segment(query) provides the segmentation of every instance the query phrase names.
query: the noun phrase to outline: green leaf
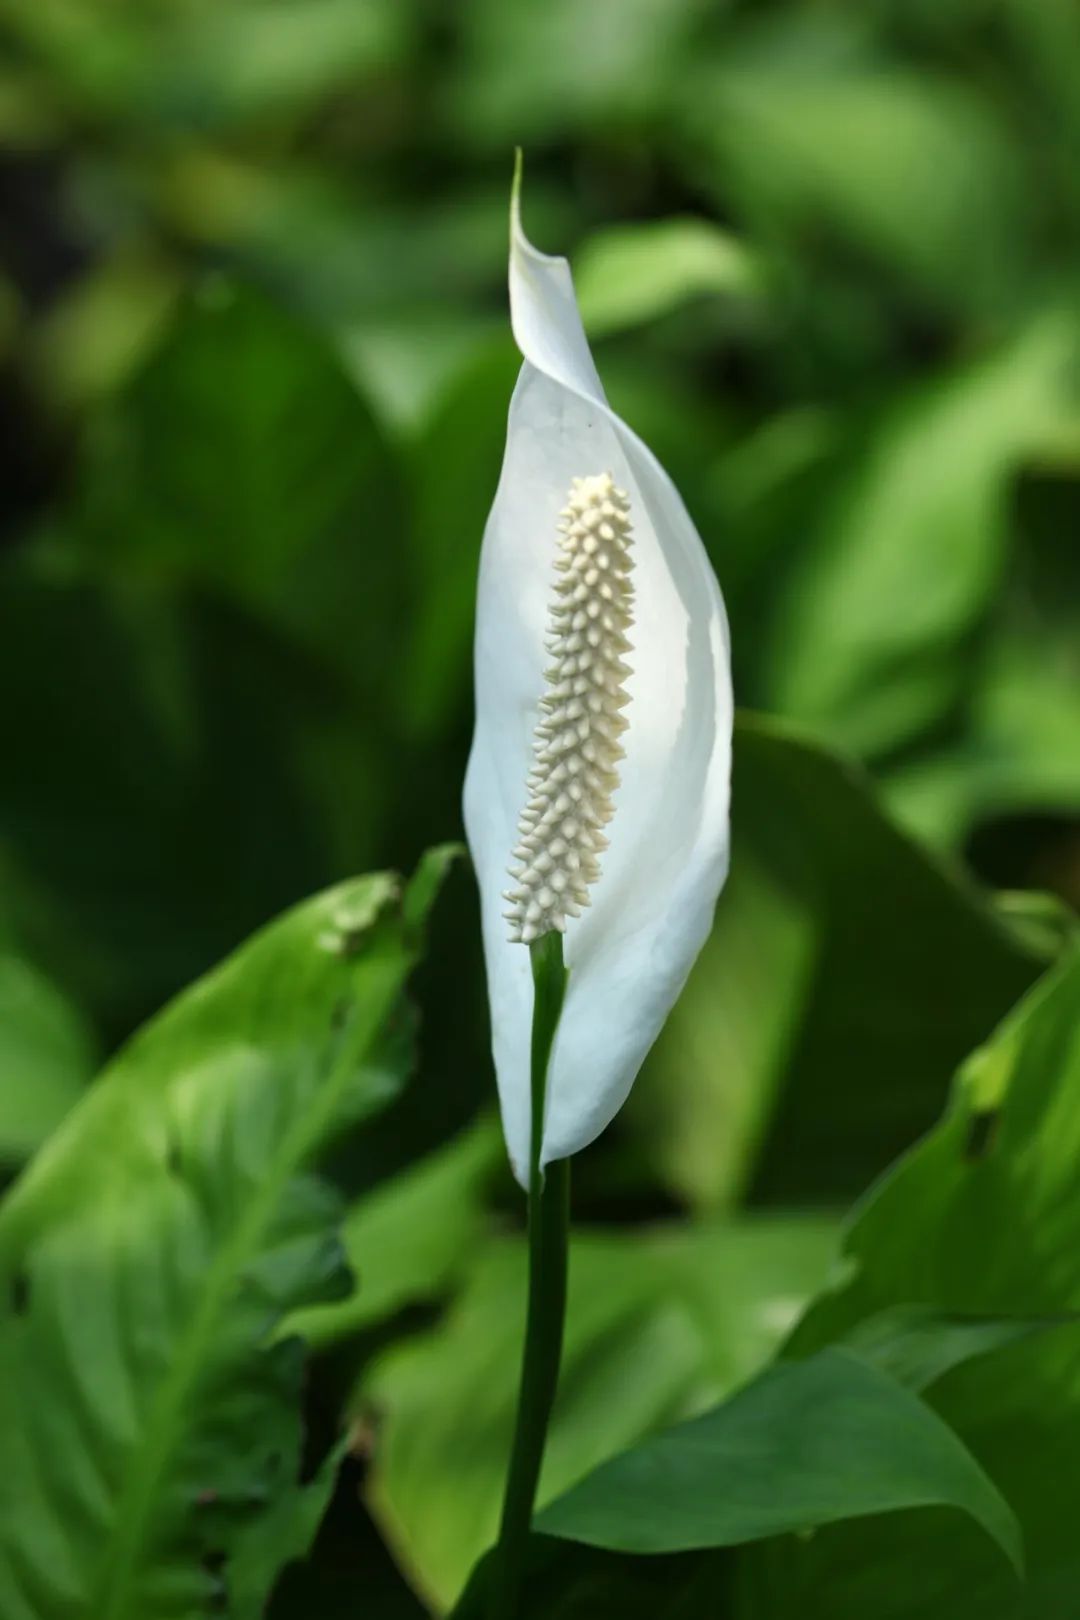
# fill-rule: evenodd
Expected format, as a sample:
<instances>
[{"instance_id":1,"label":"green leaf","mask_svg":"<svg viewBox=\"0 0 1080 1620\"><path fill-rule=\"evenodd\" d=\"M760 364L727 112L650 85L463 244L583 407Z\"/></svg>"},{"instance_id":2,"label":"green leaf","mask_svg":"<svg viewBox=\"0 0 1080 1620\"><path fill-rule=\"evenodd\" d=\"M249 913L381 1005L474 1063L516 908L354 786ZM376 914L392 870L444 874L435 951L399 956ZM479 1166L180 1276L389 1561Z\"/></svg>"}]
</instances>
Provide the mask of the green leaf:
<instances>
[{"instance_id":1,"label":"green leaf","mask_svg":"<svg viewBox=\"0 0 1080 1620\"><path fill-rule=\"evenodd\" d=\"M708 1210L735 1204L745 1190L766 1137L812 990L822 927L811 898L794 890L763 862L744 832L754 825L748 817L737 821L732 869L707 942L674 1009L665 1023L628 1103L623 1127L632 1130L664 1185L696 1209Z\"/></svg>"},{"instance_id":2,"label":"green leaf","mask_svg":"<svg viewBox=\"0 0 1080 1620\"><path fill-rule=\"evenodd\" d=\"M929 1620L962 1610L980 1620L1062 1620L1073 1612L1080 1574L1073 1505L1080 1491L1080 1386L1076 1313L1080 1306L1080 1213L1076 1177L1080 1119L1080 960L1074 953L1030 993L994 1036L959 1071L950 1109L939 1126L869 1198L847 1236L838 1286L824 1292L793 1337L791 1352L808 1355L827 1343L868 1333L882 1311L917 1309L956 1316L1069 1319L955 1367L933 1392L933 1403L984 1465L1018 1513L1029 1554L1026 1597L1021 1603L1012 1584L977 1564L970 1549L920 1525L880 1527L862 1536L849 1528L800 1551L784 1568L769 1561L768 1578L775 1596L762 1614L785 1616L795 1593L813 1593L808 1613L844 1620L864 1614L869 1592L886 1583L890 1617L917 1611Z\"/></svg>"},{"instance_id":3,"label":"green leaf","mask_svg":"<svg viewBox=\"0 0 1080 1620\"><path fill-rule=\"evenodd\" d=\"M485 1194L495 1172L505 1164L505 1150L498 1121L487 1118L434 1153L380 1185L350 1208L343 1222L342 1235L350 1264L360 1285L344 1302L312 1307L285 1320L281 1334L297 1333L315 1348L333 1343L395 1313L406 1305L435 1298L448 1292L471 1262L489 1219Z\"/></svg>"},{"instance_id":4,"label":"green leaf","mask_svg":"<svg viewBox=\"0 0 1080 1620\"><path fill-rule=\"evenodd\" d=\"M520 0L510 8L494 0L478 0L463 13L459 65L446 88L454 130L470 145L490 146L503 157L513 142L564 138L567 130L639 119L663 102L697 17L694 0L624 0L617 10L605 5L584 10L572 0Z\"/></svg>"},{"instance_id":5,"label":"green leaf","mask_svg":"<svg viewBox=\"0 0 1080 1620\"><path fill-rule=\"evenodd\" d=\"M42 537L39 545L11 553L0 572L0 680L21 692L20 704L0 705L0 753L9 765L0 799L0 850L7 912L28 955L73 995L110 1046L257 926L295 899L372 858L376 826L385 809L376 736L313 659L247 614L203 594L128 575L114 584L81 578L60 538Z\"/></svg>"},{"instance_id":6,"label":"green leaf","mask_svg":"<svg viewBox=\"0 0 1080 1620\"><path fill-rule=\"evenodd\" d=\"M196 582L240 603L348 677L359 691L386 704L394 697L387 678L395 624L402 620L407 596L403 557L385 537L400 525L402 500L397 465L369 411L321 337L251 288L220 281L183 307L161 347L119 403L108 447L93 464L82 523L93 558L142 577L163 577L176 586ZM364 634L357 635L357 603L364 606Z\"/></svg>"},{"instance_id":7,"label":"green leaf","mask_svg":"<svg viewBox=\"0 0 1080 1620\"><path fill-rule=\"evenodd\" d=\"M7 1620L55 1620L78 1612L103 1620L186 1620L210 1606L239 1620L256 1620L280 1564L307 1543L330 1484L325 1476L299 1488L304 1347L297 1338L275 1342L275 1328L287 1312L343 1294L350 1285L338 1234L338 1196L313 1173L331 1141L378 1111L399 1091L411 1057L411 1027L401 995L416 953L419 907L384 873L340 885L286 914L174 1003L125 1048L12 1190L0 1211L0 1502L7 1527L0 1555L0 1609Z\"/></svg>"},{"instance_id":8,"label":"green leaf","mask_svg":"<svg viewBox=\"0 0 1080 1620\"><path fill-rule=\"evenodd\" d=\"M897 273L924 295L957 303L965 310L999 300L1023 265L1024 233L1018 228L1022 207L1017 158L990 110L971 89L924 67L916 72L902 58L890 61L867 49L868 31L854 15L824 15L802 10L777 26L746 29L718 62L705 59L684 85L680 103L682 125L711 158L706 178L729 207L732 194L755 228L799 252L809 240L837 238L867 256L872 266Z\"/></svg>"},{"instance_id":9,"label":"green leaf","mask_svg":"<svg viewBox=\"0 0 1080 1620\"><path fill-rule=\"evenodd\" d=\"M273 0L268 4L222 4L180 16L163 38L157 30L145 40L146 56L142 78L133 85L143 113L157 121L203 128L318 104L327 95L347 87L356 94L364 80L391 65L404 54L409 32L404 14L387 0L367 0L359 7L350 0L309 0L301 14Z\"/></svg>"},{"instance_id":10,"label":"green leaf","mask_svg":"<svg viewBox=\"0 0 1080 1620\"><path fill-rule=\"evenodd\" d=\"M1073 1308L1080 1296L1080 1248L1072 1242L1080 1208L1072 1196L1072 1143L1080 1127L1080 959L1073 950L1057 969L1044 976L994 1033L959 1069L947 1114L930 1137L902 1162L860 1212L844 1244L852 1269L846 1287L821 1299L800 1335L799 1343L821 1342L822 1335L899 1302L974 1313L1049 1315Z\"/></svg>"},{"instance_id":11,"label":"green leaf","mask_svg":"<svg viewBox=\"0 0 1080 1620\"><path fill-rule=\"evenodd\" d=\"M409 443L422 441L462 381L480 363L481 367L497 344L504 357L505 377L494 380L490 388L492 405L499 399L504 407L520 358L500 319L490 314L471 313L462 307L416 301L403 310L376 310L371 317L348 320L339 335L339 348L349 373L357 378L364 396L370 399L382 424ZM448 423L449 431L473 432L485 438L490 424L483 419ZM445 458L447 471L457 471L452 456Z\"/></svg>"},{"instance_id":12,"label":"green leaf","mask_svg":"<svg viewBox=\"0 0 1080 1620\"><path fill-rule=\"evenodd\" d=\"M715 509L713 556L733 618L754 623L784 577L788 556L797 551L804 537L805 515L832 495L837 466L850 451L849 434L841 412L823 406L802 404L772 413L734 438L711 467L706 488L705 510ZM745 661L753 677L757 658Z\"/></svg>"},{"instance_id":13,"label":"green leaf","mask_svg":"<svg viewBox=\"0 0 1080 1620\"><path fill-rule=\"evenodd\" d=\"M599 1468L538 1516L538 1530L615 1551L653 1553L737 1545L856 1517L924 1506L946 1506L968 1513L1000 1547L1018 1571L1022 1560L1019 1530L1008 1506L965 1448L930 1409L896 1383L842 1350L825 1350L803 1362L778 1364L718 1409L661 1434Z\"/></svg>"},{"instance_id":14,"label":"green leaf","mask_svg":"<svg viewBox=\"0 0 1080 1620\"><path fill-rule=\"evenodd\" d=\"M489 344L446 388L407 451L411 493L410 544L419 594L410 626L410 653L402 675L401 706L409 731L422 739L437 734L468 699L478 549L505 447L506 407L521 360L508 341Z\"/></svg>"},{"instance_id":15,"label":"green leaf","mask_svg":"<svg viewBox=\"0 0 1080 1620\"><path fill-rule=\"evenodd\" d=\"M1057 628L1043 618L1022 628L1005 628L993 638L970 703L966 732L956 745L920 757L888 774L883 789L893 812L921 836L946 847L960 848L979 822L1006 815L1053 814L1071 818L1080 808L1080 689L1075 670L1076 625L1071 612ZM1061 600L1072 602L1071 592Z\"/></svg>"},{"instance_id":16,"label":"green leaf","mask_svg":"<svg viewBox=\"0 0 1080 1620\"><path fill-rule=\"evenodd\" d=\"M115 254L73 283L50 310L38 334L38 359L51 399L68 409L105 400L126 382L160 340L183 286L179 271L165 255L143 244L124 243Z\"/></svg>"},{"instance_id":17,"label":"green leaf","mask_svg":"<svg viewBox=\"0 0 1080 1620\"><path fill-rule=\"evenodd\" d=\"M842 1340L843 1347L918 1394L949 1372L967 1361L1058 1326L1068 1320L948 1316L925 1307L911 1306L887 1310L858 1323Z\"/></svg>"},{"instance_id":18,"label":"green leaf","mask_svg":"<svg viewBox=\"0 0 1080 1620\"><path fill-rule=\"evenodd\" d=\"M937 1119L956 1063L1029 985L1047 957L1025 936L1011 928L975 889L896 828L878 806L864 775L785 723L742 713L736 726L734 843L731 882L719 902L712 933L633 1093L625 1117L667 1185L698 1208L715 1207L747 1194L785 1202L848 1200Z\"/></svg>"},{"instance_id":19,"label":"green leaf","mask_svg":"<svg viewBox=\"0 0 1080 1620\"><path fill-rule=\"evenodd\" d=\"M1006 552L1008 483L1056 407L1067 357L1076 344L1071 322L1047 317L986 359L923 387L888 411L854 471L824 511L798 561L788 572L779 602L765 677L768 705L817 729L830 740L866 757L885 754L945 715L969 679L970 660L965 641L984 613L1002 576Z\"/></svg>"},{"instance_id":20,"label":"green leaf","mask_svg":"<svg viewBox=\"0 0 1080 1620\"><path fill-rule=\"evenodd\" d=\"M597 1616L618 1616L620 1620L696 1620L703 1614L727 1614L719 1605L727 1591L723 1571L717 1567L718 1555L678 1555L629 1558L533 1533L526 1551L526 1570L519 1620L596 1620ZM489 1553L479 1562L452 1613L451 1620L489 1620L492 1610L490 1583L495 1555Z\"/></svg>"},{"instance_id":21,"label":"green leaf","mask_svg":"<svg viewBox=\"0 0 1080 1620\"><path fill-rule=\"evenodd\" d=\"M52 983L13 952L0 951L0 1166L17 1166L43 1142L82 1093L94 1070L94 1039L78 1011Z\"/></svg>"},{"instance_id":22,"label":"green leaf","mask_svg":"<svg viewBox=\"0 0 1080 1620\"><path fill-rule=\"evenodd\" d=\"M368 0L359 7L342 0L311 0L301 20L286 5L233 0L212 4L124 7L110 14L104 28L92 10L76 8L45 12L28 0L14 0L11 20L25 47L47 67L48 79L66 103L85 101L97 117L117 121L136 142L147 127L178 126L180 131L302 109L400 57L409 36L398 10L387 0Z\"/></svg>"},{"instance_id":23,"label":"green leaf","mask_svg":"<svg viewBox=\"0 0 1080 1620\"><path fill-rule=\"evenodd\" d=\"M679 217L635 225L609 228L591 234L575 261L574 279L583 320L591 335L598 336L640 325L663 316L689 300L717 294L744 299L758 294L760 273L751 252L736 238L705 218Z\"/></svg>"},{"instance_id":24,"label":"green leaf","mask_svg":"<svg viewBox=\"0 0 1080 1620\"><path fill-rule=\"evenodd\" d=\"M559 1389L540 1485L540 1500L548 1500L597 1464L659 1424L708 1404L764 1363L825 1268L831 1244L831 1221L776 1219L728 1226L575 1234L571 1246L567 1331ZM361 1406L373 1409L378 1440L368 1491L369 1504L400 1564L422 1595L443 1607L455 1600L478 1556L494 1541L515 1410L525 1301L525 1249L518 1240L494 1243L472 1264L467 1285L440 1326L387 1353L361 1377Z\"/></svg>"},{"instance_id":25,"label":"green leaf","mask_svg":"<svg viewBox=\"0 0 1080 1620\"><path fill-rule=\"evenodd\" d=\"M330 1448L310 1481L289 1484L268 1501L265 1511L249 1521L238 1534L228 1576L228 1593L233 1612L255 1616L265 1615L267 1595L281 1569L308 1556L337 1484L339 1469L347 1453L350 1438L346 1435Z\"/></svg>"}]
</instances>

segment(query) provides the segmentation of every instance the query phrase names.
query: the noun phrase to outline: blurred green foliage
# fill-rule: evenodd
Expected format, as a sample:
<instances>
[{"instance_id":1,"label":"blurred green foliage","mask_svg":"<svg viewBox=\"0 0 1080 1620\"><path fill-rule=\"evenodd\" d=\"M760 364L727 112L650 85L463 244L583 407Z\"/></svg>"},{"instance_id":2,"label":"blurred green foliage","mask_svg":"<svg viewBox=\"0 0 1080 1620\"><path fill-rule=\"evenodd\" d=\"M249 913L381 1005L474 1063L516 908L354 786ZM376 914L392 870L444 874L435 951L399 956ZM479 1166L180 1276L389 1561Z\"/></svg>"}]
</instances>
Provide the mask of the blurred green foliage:
<instances>
[{"instance_id":1,"label":"blurred green foliage","mask_svg":"<svg viewBox=\"0 0 1080 1620\"><path fill-rule=\"evenodd\" d=\"M712 937L624 1115L575 1169L582 1237L569 1395L556 1421L548 1494L657 1423L695 1411L759 1369L820 1275L834 1216L936 1121L952 1073L1068 941L1080 884L1080 20L1073 0L471 0L6 0L0 42L0 1174L12 1176L84 1091L95 1061L282 908L359 872L415 866L420 850L455 836L471 720L470 641L476 562L517 364L505 312L506 209L512 145L526 145L529 234L570 258L608 395L676 477L729 601L739 702L733 874ZM377 1620L421 1612L373 1529L374 1520L424 1597L452 1598L489 1531L508 1430L519 1303L518 1203L483 1108L493 1097L475 899L464 867L449 878L415 988L425 1017L412 1087L321 1166L350 1205L343 1232L360 1291L289 1317L319 1349L305 1410L314 1450L331 1457L344 1412L355 1415L352 1448L313 1562L277 1585L272 1620L349 1612L360 1566ZM716 1552L649 1588L649 1615L722 1587L738 1617L882 1607L828 1562L902 1570L916 1563L896 1517L737 1560ZM1019 1433L1073 1432L1080 1401L1055 1336L998 1351L943 1382L941 1406L1016 1508L1039 1557L1039 1620L1073 1615L1056 1520L1042 1532L1037 1486L976 1409L1026 1357L1039 1395ZM1070 1224L1028 1236L1048 1266L979 1285L980 1227L1008 1231L1012 1183L986 1193L956 1272L915 1290L888 1280L901 1261L885 1243L867 1302L853 1283L816 1350L873 1310L912 1302L1005 1315L1075 1309L1061 1277ZM1018 1614L977 1533L929 1528L917 1561L947 1600L983 1581L987 1618ZM548 1549L540 1591L582 1615L646 1580L609 1555ZM897 1225L930 1252L937 1195ZM265 1518L238 1565L268 1583ZM309 1523L277 1501L282 1546L309 1541ZM879 1197L901 1203L932 1144ZM1061 1090L1059 1138L1073 1140L1078 1106ZM1022 1159L1036 1186L1050 1142ZM790 1309L761 1318L775 1284ZM89 1130L96 1086L72 1126ZM1044 1054L1047 1087L1065 1060Z\"/></svg>"}]
</instances>

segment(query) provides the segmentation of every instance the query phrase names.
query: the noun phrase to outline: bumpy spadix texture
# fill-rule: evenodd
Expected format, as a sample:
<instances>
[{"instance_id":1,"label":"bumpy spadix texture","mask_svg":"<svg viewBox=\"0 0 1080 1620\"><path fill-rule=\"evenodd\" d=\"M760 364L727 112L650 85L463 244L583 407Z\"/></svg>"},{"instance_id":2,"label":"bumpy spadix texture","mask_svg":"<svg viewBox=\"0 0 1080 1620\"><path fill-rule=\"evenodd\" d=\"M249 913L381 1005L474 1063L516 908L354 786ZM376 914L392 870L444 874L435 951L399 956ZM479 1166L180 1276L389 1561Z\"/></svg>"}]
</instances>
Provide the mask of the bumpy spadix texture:
<instances>
[{"instance_id":1,"label":"bumpy spadix texture","mask_svg":"<svg viewBox=\"0 0 1080 1620\"><path fill-rule=\"evenodd\" d=\"M528 943L549 931L565 932L567 919L579 916L600 873L600 856L609 844L602 830L615 813L612 798L619 783L618 763L625 755L618 739L628 726L621 712L630 701L624 685L632 669L623 656L632 649L626 633L632 623L631 530L628 496L605 474L573 478L568 503L561 514L546 646L552 661L545 674L547 689L539 704L544 716L535 728L533 759L510 872L515 884L505 894L511 942Z\"/></svg>"},{"instance_id":2,"label":"bumpy spadix texture","mask_svg":"<svg viewBox=\"0 0 1080 1620\"><path fill-rule=\"evenodd\" d=\"M494 1054L505 1133L515 1173L527 1184L531 1128L529 1056L533 995L529 951L508 936L507 865L516 846L522 848L521 870L510 879L512 924L564 926L564 956L570 975L549 1067L541 1160L544 1165L586 1146L617 1113L707 934L727 867L729 770L732 709L727 625L719 588L700 539L673 485L650 452L608 405L580 321L567 262L538 253L522 234L516 196L511 217L510 297L513 331L524 360L510 409L503 469L484 536L478 588L475 659L476 727L465 787L465 823L480 887ZM626 731L607 735L626 757L588 760L583 749L594 733L576 733L581 763L619 773L602 794L589 786L591 808L615 810L603 829L608 848L566 837L558 793L571 779L555 783L554 723L562 705L586 698L552 676L574 617L551 618L568 593L553 591L554 568L559 518L575 479L593 480L605 472L626 496L625 514L632 522L633 644L618 669ZM570 900L556 904L556 860ZM546 696L542 733L535 737L539 701ZM577 873L566 860L573 846L583 862ZM524 794L530 806L520 827ZM570 733L560 718L559 740Z\"/></svg>"}]
</instances>

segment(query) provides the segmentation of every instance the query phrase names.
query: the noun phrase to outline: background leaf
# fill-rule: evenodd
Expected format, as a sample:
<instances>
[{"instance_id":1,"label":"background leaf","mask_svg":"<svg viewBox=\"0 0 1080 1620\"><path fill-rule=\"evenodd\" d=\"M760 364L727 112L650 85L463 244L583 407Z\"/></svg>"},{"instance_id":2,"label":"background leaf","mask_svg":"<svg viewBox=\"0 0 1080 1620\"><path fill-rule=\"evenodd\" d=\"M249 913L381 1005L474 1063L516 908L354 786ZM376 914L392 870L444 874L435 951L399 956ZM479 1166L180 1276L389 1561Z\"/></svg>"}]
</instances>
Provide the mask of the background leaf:
<instances>
[{"instance_id":1,"label":"background leaf","mask_svg":"<svg viewBox=\"0 0 1080 1620\"><path fill-rule=\"evenodd\" d=\"M1040 964L1038 952L1007 928L972 888L904 837L880 812L857 773L792 727L744 714L737 726L734 779L736 803L733 876L707 944L631 1098L629 1118L666 1182L697 1207L715 1207L742 1193L766 1202L835 1201L856 1195L870 1165L879 1168L937 1118L955 1064L1032 980Z\"/></svg>"},{"instance_id":2,"label":"background leaf","mask_svg":"<svg viewBox=\"0 0 1080 1620\"><path fill-rule=\"evenodd\" d=\"M887 66L874 52L871 27L855 16L829 17L803 7L786 26L751 29L728 61L703 69L685 105L689 129L711 147L743 203L765 229L792 243L810 219L893 266L928 295L959 297L974 305L1001 293L1024 238L1017 228L1023 209L1012 152L985 108L960 86L932 73L915 74L895 60Z\"/></svg>"},{"instance_id":3,"label":"background leaf","mask_svg":"<svg viewBox=\"0 0 1080 1620\"><path fill-rule=\"evenodd\" d=\"M850 1518L928 1505L957 1507L969 1513L1006 1554L1018 1572L1022 1557L1018 1527L1006 1503L947 1427L899 1385L841 1350L824 1350L806 1360L773 1367L721 1407L655 1437L601 1467L540 1514L538 1529L615 1550L640 1553L735 1545Z\"/></svg>"},{"instance_id":4,"label":"background leaf","mask_svg":"<svg viewBox=\"0 0 1080 1620\"><path fill-rule=\"evenodd\" d=\"M86 496L86 517L94 551L108 555L127 545L139 570L211 584L339 664L372 698L387 703L392 695L385 677L393 621L401 616L406 601L402 558L376 538L396 521L397 468L374 420L321 341L253 291L220 281L183 313L158 353L134 381L112 424L111 452ZM381 605L382 636L355 637L352 604L363 596ZM191 430L177 439L174 422L188 421Z\"/></svg>"},{"instance_id":5,"label":"background leaf","mask_svg":"<svg viewBox=\"0 0 1080 1620\"><path fill-rule=\"evenodd\" d=\"M1005 497L1008 476L1050 416L1074 339L1068 324L1051 321L1020 337L1010 348L895 408L872 438L860 465L823 517L815 538L785 582L775 626L769 689L775 707L817 727L832 740L861 754L887 753L955 702L965 675L965 650L972 631L1003 572L1007 516Z\"/></svg>"},{"instance_id":6,"label":"background leaf","mask_svg":"<svg viewBox=\"0 0 1080 1620\"><path fill-rule=\"evenodd\" d=\"M592 337L632 327L662 316L687 301L707 295L752 298L759 291L760 270L747 250L733 237L690 216L636 226L614 227L592 236L581 252L575 270L575 287L585 326Z\"/></svg>"},{"instance_id":7,"label":"background leaf","mask_svg":"<svg viewBox=\"0 0 1080 1620\"><path fill-rule=\"evenodd\" d=\"M889 1309L858 1323L841 1342L844 1347L917 1394L964 1362L1065 1323L1069 1318L1050 1319L947 1316L924 1307L912 1306Z\"/></svg>"},{"instance_id":8,"label":"background leaf","mask_svg":"<svg viewBox=\"0 0 1080 1620\"><path fill-rule=\"evenodd\" d=\"M548 1500L603 1459L667 1419L704 1405L762 1363L824 1271L833 1227L829 1221L795 1222L776 1219L694 1230L575 1234L571 1250L568 1317L562 1376L540 1486L540 1500ZM379 1438L368 1497L393 1550L420 1590L443 1607L458 1597L474 1560L493 1542L512 1428L523 1326L525 1259L523 1242L500 1242L481 1252L463 1292L442 1324L379 1359L361 1379L359 1397L376 1415Z\"/></svg>"},{"instance_id":9,"label":"background leaf","mask_svg":"<svg viewBox=\"0 0 1080 1620\"><path fill-rule=\"evenodd\" d=\"M505 1151L499 1124L488 1117L444 1147L368 1193L349 1209L342 1224L342 1239L355 1276L361 1279L359 1288L345 1301L308 1308L286 1319L281 1328L282 1336L297 1333L316 1348L354 1334L410 1304L441 1297L459 1282L488 1226L486 1192L495 1170L504 1168Z\"/></svg>"},{"instance_id":10,"label":"background leaf","mask_svg":"<svg viewBox=\"0 0 1080 1620\"><path fill-rule=\"evenodd\" d=\"M846 1239L843 1281L822 1295L794 1336L792 1350L802 1355L827 1342L867 1331L868 1319L896 1306L981 1315L1014 1312L1065 1320L1052 1331L1020 1336L1013 1344L955 1369L934 1389L933 1402L980 1459L1018 1513L1029 1552L1025 1592L975 1561L970 1547L948 1541L923 1523L877 1529L865 1536L836 1532L769 1571L770 1601L759 1612L785 1615L796 1595L813 1595L810 1613L856 1615L867 1594L888 1580L893 1614L901 1614L917 1590L922 1612L933 1618L961 1600L986 1620L1069 1613L1079 1572L1068 1507L1076 1464L1080 1398L1076 1377L1077 1225L1080 1213L1073 1170L1077 1117L1077 1032L1080 1027L1080 966L1074 958L1036 987L992 1040L960 1070L951 1108L939 1127L868 1200Z\"/></svg>"}]
</instances>

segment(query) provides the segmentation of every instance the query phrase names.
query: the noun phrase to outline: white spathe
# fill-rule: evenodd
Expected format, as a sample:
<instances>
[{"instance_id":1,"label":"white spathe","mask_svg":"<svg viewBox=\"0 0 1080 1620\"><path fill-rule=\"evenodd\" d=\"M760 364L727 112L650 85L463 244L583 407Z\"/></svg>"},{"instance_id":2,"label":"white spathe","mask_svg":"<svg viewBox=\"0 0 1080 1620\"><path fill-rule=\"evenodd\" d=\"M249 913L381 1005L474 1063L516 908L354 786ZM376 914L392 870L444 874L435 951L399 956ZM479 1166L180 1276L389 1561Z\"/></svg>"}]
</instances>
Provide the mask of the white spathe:
<instances>
[{"instance_id":1,"label":"white spathe","mask_svg":"<svg viewBox=\"0 0 1080 1620\"><path fill-rule=\"evenodd\" d=\"M593 1141L619 1110L706 937L728 864L732 700L728 624L715 574L677 491L650 451L608 406L584 333L566 260L539 253L522 233L517 182L511 210L510 298L513 333L524 360L510 406L504 462L483 542L479 574L475 651L476 728L465 783L465 824L479 883L495 1064L505 1136L516 1177L527 1186L530 1140L530 1043L533 991L528 947L508 940L504 893L533 754L533 735L550 660L545 645L560 513L573 479L608 472L628 495L634 547L634 606L622 760L600 873L586 910L567 924L563 947L570 976L549 1070L541 1163L568 1156Z\"/></svg>"}]
</instances>

